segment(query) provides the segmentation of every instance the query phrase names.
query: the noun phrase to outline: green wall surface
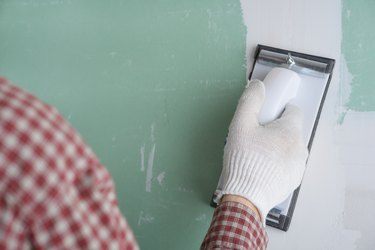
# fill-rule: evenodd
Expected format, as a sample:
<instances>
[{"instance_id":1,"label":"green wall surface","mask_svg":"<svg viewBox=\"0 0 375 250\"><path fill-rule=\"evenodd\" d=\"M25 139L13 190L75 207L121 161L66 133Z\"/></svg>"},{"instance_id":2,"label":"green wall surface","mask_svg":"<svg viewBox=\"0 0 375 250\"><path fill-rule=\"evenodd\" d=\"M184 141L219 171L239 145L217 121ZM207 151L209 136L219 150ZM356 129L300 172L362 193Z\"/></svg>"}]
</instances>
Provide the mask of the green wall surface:
<instances>
[{"instance_id":1,"label":"green wall surface","mask_svg":"<svg viewBox=\"0 0 375 250\"><path fill-rule=\"evenodd\" d=\"M375 111L375 100L374 96L375 92L375 35L374 31L375 17L374 13L375 9L375 1L371 0L343 0L342 29L343 29L342 50L346 60L347 66L353 78L351 84L351 93L346 105L348 109L356 111Z\"/></svg>"},{"instance_id":2,"label":"green wall surface","mask_svg":"<svg viewBox=\"0 0 375 250\"><path fill-rule=\"evenodd\" d=\"M192 1L92 0L81 1L65 0L0 0L0 74L57 107L81 134L113 175L121 209L127 218L142 249L197 249L209 225L213 210L209 205L210 198L220 175L224 139L238 99L246 82L245 49L246 33L239 1L213 0Z\"/></svg>"}]
</instances>

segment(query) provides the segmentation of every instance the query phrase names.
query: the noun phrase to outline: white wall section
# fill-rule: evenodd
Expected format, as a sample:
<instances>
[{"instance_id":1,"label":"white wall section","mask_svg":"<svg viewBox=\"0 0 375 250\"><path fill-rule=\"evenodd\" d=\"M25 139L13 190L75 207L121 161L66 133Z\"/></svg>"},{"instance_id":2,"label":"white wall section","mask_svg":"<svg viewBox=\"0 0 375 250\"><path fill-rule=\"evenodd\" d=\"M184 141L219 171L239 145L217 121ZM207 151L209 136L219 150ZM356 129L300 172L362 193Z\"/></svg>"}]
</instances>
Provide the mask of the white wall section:
<instances>
[{"instance_id":1,"label":"white wall section","mask_svg":"<svg viewBox=\"0 0 375 250\"><path fill-rule=\"evenodd\" d=\"M259 1L255 0L241 0L244 22L247 27L247 65L248 71L253 62L253 54L257 43L336 59L336 63L329 91L327 96L314 141L291 226L287 233L269 227L269 249L374 249L375 241L371 236L371 229L374 224L371 213L371 208L375 206L375 186L374 182L375 170L375 160L371 155L374 151L375 131L375 114L371 113L348 112L341 122L338 122L345 102L341 97L343 92L348 93L351 80L341 53L341 41L342 37L341 22L341 0L328 1L320 0L311 1L289 0L284 1L272 0Z\"/></svg>"}]
</instances>

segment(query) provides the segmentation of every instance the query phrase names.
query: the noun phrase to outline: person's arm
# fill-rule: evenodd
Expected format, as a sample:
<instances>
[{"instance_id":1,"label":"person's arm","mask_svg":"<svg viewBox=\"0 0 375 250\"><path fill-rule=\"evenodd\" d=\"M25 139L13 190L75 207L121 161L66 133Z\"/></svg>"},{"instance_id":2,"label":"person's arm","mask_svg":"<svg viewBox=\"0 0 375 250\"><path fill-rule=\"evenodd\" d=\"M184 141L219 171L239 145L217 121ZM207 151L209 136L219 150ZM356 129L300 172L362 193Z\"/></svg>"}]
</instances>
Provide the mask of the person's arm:
<instances>
[{"instance_id":1,"label":"person's arm","mask_svg":"<svg viewBox=\"0 0 375 250\"><path fill-rule=\"evenodd\" d=\"M216 209L209 229L201 245L201 249L265 249L268 242L268 237L265 228L262 224L259 213L256 208L251 202L240 196L232 195L225 195L220 204Z\"/></svg>"},{"instance_id":2,"label":"person's arm","mask_svg":"<svg viewBox=\"0 0 375 250\"><path fill-rule=\"evenodd\" d=\"M250 201L243 197L236 195L231 195L227 194L229 195L224 195L221 200L221 203L228 202L233 202L240 203L244 205L250 209L255 215L256 220L262 221L261 220L260 214L259 212L255 205Z\"/></svg>"},{"instance_id":3,"label":"person's arm","mask_svg":"<svg viewBox=\"0 0 375 250\"><path fill-rule=\"evenodd\" d=\"M76 132L54 108L43 103L35 97L8 82L5 78L0 78L0 227L0 249L125 249L138 249L134 236L120 210L118 206L113 182L111 176L95 155Z\"/></svg>"},{"instance_id":4,"label":"person's arm","mask_svg":"<svg viewBox=\"0 0 375 250\"><path fill-rule=\"evenodd\" d=\"M265 226L266 217L270 209L287 198L301 182L308 153L306 147L302 141L302 113L297 107L288 105L280 118L265 125L259 124L258 118L264 99L265 92L264 85L261 81L256 80L249 82L239 101L235 114L230 126L226 144L224 150L224 157L222 175L224 185L218 196L224 196L216 209L208 232L202 244L201 249L265 249L268 241Z\"/></svg>"}]
</instances>

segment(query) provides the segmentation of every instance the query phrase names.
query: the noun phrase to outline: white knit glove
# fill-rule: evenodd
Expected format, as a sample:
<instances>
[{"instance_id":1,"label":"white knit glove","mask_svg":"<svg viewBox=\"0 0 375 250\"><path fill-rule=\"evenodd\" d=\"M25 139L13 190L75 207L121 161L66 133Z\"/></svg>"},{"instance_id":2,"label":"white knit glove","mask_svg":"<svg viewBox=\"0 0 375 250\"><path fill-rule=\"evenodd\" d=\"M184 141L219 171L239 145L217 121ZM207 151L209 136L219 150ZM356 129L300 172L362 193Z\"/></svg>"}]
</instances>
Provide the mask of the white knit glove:
<instances>
[{"instance_id":1,"label":"white knit glove","mask_svg":"<svg viewBox=\"0 0 375 250\"><path fill-rule=\"evenodd\" d=\"M286 199L301 183L308 154L307 148L303 145L301 132L302 128L302 112L296 107L288 104L282 116L282 117L265 125L260 125L258 121L258 115L263 103L265 94L265 88L263 82L258 80L254 80L249 82L239 101L234 117L230 125L226 145L224 149L224 159L222 176L223 180L223 185L222 194L229 194L242 196L250 201L256 206L259 211L264 225L267 214L273 207Z\"/></svg>"}]
</instances>

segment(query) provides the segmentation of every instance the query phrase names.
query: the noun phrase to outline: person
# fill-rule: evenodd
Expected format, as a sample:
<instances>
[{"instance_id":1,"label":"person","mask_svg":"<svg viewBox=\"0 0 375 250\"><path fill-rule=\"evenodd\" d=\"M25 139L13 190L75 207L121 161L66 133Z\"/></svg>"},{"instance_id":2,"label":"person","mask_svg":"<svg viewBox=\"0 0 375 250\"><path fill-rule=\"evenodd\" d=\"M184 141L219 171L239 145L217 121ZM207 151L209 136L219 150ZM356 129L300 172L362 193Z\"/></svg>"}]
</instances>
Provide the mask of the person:
<instances>
[{"instance_id":1,"label":"person","mask_svg":"<svg viewBox=\"0 0 375 250\"><path fill-rule=\"evenodd\" d=\"M139 249L138 245L130 228L119 209L112 179L108 172L85 142L54 108L42 102L37 98L0 77L0 245L1 249ZM265 229L265 217L270 208L282 200L300 183L307 154L307 150L302 145L300 136L301 126L301 113L294 106L288 106L280 119L264 126L258 125L257 116L264 98L264 87L261 81L252 81L247 86L240 100L230 128L224 155L223 174L225 182L221 203L215 211L210 227L200 249L261 249L266 247L268 241Z\"/></svg>"}]
</instances>

